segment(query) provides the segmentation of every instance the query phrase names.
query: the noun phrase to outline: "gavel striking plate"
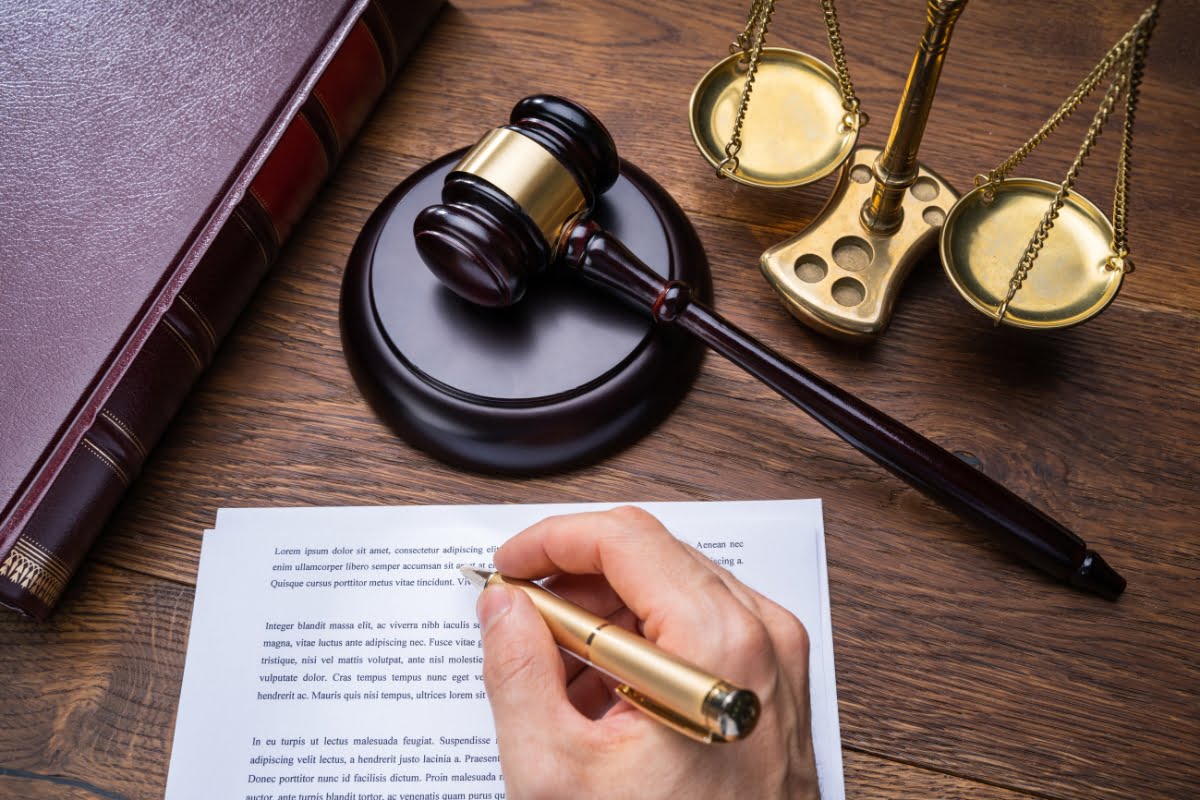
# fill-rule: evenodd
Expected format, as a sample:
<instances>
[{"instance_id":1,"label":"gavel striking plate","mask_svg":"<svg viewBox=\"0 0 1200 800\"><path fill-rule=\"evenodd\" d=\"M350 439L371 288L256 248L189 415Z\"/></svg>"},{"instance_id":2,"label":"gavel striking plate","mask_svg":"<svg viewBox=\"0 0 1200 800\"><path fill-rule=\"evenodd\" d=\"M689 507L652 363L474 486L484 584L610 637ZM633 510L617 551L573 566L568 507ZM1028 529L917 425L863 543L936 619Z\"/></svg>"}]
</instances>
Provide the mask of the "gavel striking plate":
<instances>
[{"instance_id":1,"label":"gavel striking plate","mask_svg":"<svg viewBox=\"0 0 1200 800\"><path fill-rule=\"evenodd\" d=\"M444 286L422 261L413 236L413 222L421 210L440 203L446 178L468 152L464 149L443 156L404 180L373 213L355 245L343 279L340 314L344 349L358 384L375 409L404 439L442 460L478 471L513 474L543 473L593 462L639 438L661 420L690 387L705 349L680 331L656 327L648 316L598 294L570 271L556 272L530 284L523 301L505 309L468 302ZM664 190L632 164L618 163L614 155L605 175L615 183L595 202L594 218L618 234L665 279L686 280L702 298L710 296L708 264L691 223ZM536 166L555 174L553 159L523 137L525 159L518 156L511 180L537 179ZM502 170L513 154L502 150L491 152ZM520 114L537 109L521 105ZM482 150L472 149L478 163Z\"/></svg>"}]
</instances>

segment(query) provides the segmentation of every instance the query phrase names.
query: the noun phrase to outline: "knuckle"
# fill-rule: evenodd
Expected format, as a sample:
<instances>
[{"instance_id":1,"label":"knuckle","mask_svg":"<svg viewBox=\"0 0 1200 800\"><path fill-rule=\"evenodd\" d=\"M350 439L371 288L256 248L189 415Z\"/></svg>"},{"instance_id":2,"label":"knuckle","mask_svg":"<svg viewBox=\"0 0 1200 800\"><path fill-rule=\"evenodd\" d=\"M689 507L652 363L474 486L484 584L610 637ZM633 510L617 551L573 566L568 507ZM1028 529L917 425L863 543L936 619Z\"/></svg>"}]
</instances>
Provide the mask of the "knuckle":
<instances>
[{"instance_id":1,"label":"knuckle","mask_svg":"<svg viewBox=\"0 0 1200 800\"><path fill-rule=\"evenodd\" d=\"M771 639L763 623L748 613L728 632L727 645L733 653L745 658L756 658L764 655L772 655L772 648Z\"/></svg>"},{"instance_id":2,"label":"knuckle","mask_svg":"<svg viewBox=\"0 0 1200 800\"><path fill-rule=\"evenodd\" d=\"M628 527L643 527L648 526L661 527L661 523L652 515L640 507L629 505L624 505L611 509L607 513Z\"/></svg>"},{"instance_id":3,"label":"knuckle","mask_svg":"<svg viewBox=\"0 0 1200 800\"><path fill-rule=\"evenodd\" d=\"M702 563L694 565L689 563L691 576L690 580L694 585L696 595L700 597L713 597L720 598L726 596L726 586L718 574L704 567ZM744 625L745 621L740 621L738 625Z\"/></svg>"},{"instance_id":4,"label":"knuckle","mask_svg":"<svg viewBox=\"0 0 1200 800\"><path fill-rule=\"evenodd\" d=\"M804 624L794 617L792 617L790 626L791 640L789 648L793 652L807 660L809 656L811 644L809 634Z\"/></svg>"},{"instance_id":5,"label":"knuckle","mask_svg":"<svg viewBox=\"0 0 1200 800\"><path fill-rule=\"evenodd\" d=\"M777 655L781 658L800 658L807 659L810 651L810 640L807 630L801 621L785 609L776 607L769 609L765 615L767 625L776 645Z\"/></svg>"}]
</instances>

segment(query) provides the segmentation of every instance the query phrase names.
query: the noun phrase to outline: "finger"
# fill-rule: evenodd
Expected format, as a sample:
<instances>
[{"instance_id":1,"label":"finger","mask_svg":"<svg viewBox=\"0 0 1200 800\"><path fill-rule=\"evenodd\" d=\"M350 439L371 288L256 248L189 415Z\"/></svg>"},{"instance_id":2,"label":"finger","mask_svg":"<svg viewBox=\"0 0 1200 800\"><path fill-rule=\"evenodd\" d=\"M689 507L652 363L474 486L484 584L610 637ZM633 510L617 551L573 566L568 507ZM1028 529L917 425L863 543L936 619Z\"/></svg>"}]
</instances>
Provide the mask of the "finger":
<instances>
[{"instance_id":1,"label":"finger","mask_svg":"<svg viewBox=\"0 0 1200 800\"><path fill-rule=\"evenodd\" d=\"M688 552L695 562L716 576L747 609L756 615L760 615L760 608L754 592L739 581L727 570L693 547L688 547Z\"/></svg>"},{"instance_id":2,"label":"finger","mask_svg":"<svg viewBox=\"0 0 1200 800\"><path fill-rule=\"evenodd\" d=\"M763 622L771 639L774 656L784 677L788 682L794 694L807 697L808 685L810 642L806 628L795 615L776 602L743 583L727 569L716 563L697 550L692 549L695 558L720 578L735 597L754 612Z\"/></svg>"},{"instance_id":3,"label":"finger","mask_svg":"<svg viewBox=\"0 0 1200 800\"><path fill-rule=\"evenodd\" d=\"M580 574L603 574L616 593L643 622L645 636L673 652L696 661L702 667L720 660L722 640L746 622L747 613L718 578L693 560L687 546L670 534L655 518L640 509L625 507L607 511L552 517L528 528L504 544L494 555L496 566L507 575L530 578L561 572Z\"/></svg>"},{"instance_id":4,"label":"finger","mask_svg":"<svg viewBox=\"0 0 1200 800\"><path fill-rule=\"evenodd\" d=\"M626 608L624 601L617 595L603 575L583 575L557 574L543 583L543 587L598 616L607 617L622 608Z\"/></svg>"},{"instance_id":5,"label":"finger","mask_svg":"<svg viewBox=\"0 0 1200 800\"><path fill-rule=\"evenodd\" d=\"M514 577L533 578L560 572L603 575L622 600L641 617L645 617L665 586L683 588L696 575L684 546L653 517L639 508L623 507L612 510L552 517L535 524L506 542L494 555L497 568Z\"/></svg>"},{"instance_id":6,"label":"finger","mask_svg":"<svg viewBox=\"0 0 1200 800\"><path fill-rule=\"evenodd\" d=\"M646 624L648 637L656 638L655 626L668 611L699 620L714 603L706 600L709 593L726 593L714 576L698 568L682 544L653 517L633 506L615 510L549 518L523 531L504 544L494 556L498 570L515 577L537 577L559 572L604 576L620 598Z\"/></svg>"},{"instance_id":7,"label":"finger","mask_svg":"<svg viewBox=\"0 0 1200 800\"><path fill-rule=\"evenodd\" d=\"M771 640L775 659L782 674L797 697L807 698L810 652L810 641L806 628L796 616L770 599L756 593L761 612L761 617Z\"/></svg>"},{"instance_id":8,"label":"finger","mask_svg":"<svg viewBox=\"0 0 1200 800\"><path fill-rule=\"evenodd\" d=\"M529 748L529 739L545 735L550 742L537 742L537 747L553 746L553 741L584 721L571 706L566 695L562 662L548 628L525 593L504 585L491 585L483 591L477 602L484 656L483 671L484 683L493 712L502 757L511 755L505 762L521 763L521 750Z\"/></svg>"}]
</instances>

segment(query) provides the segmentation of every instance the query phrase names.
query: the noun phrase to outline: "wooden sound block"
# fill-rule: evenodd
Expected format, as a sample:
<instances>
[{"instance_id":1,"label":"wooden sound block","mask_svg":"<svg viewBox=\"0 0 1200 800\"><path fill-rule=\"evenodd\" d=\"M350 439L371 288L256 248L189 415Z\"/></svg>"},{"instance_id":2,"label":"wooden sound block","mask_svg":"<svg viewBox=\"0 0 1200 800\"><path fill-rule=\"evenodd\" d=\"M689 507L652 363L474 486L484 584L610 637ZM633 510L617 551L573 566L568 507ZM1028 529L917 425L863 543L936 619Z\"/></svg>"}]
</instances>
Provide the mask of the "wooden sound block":
<instances>
[{"instance_id":1,"label":"wooden sound block","mask_svg":"<svg viewBox=\"0 0 1200 800\"><path fill-rule=\"evenodd\" d=\"M370 217L355 245L343 279L340 316L344 351L358 385L378 413L408 442L447 462L478 471L525 474L560 470L593 462L648 433L686 392L697 372L705 348L679 330L655 326L648 313L627 307L566 268L553 267L535 280L524 300L509 308L486 308L470 304L440 284L417 255L412 231L414 218L422 209L440 202L444 179L466 150L459 150L434 161L402 182ZM600 200L592 217L665 278L689 282L698 297L708 300L712 288L707 261L692 225L668 194L641 171L623 160L621 178Z\"/></svg>"}]
</instances>

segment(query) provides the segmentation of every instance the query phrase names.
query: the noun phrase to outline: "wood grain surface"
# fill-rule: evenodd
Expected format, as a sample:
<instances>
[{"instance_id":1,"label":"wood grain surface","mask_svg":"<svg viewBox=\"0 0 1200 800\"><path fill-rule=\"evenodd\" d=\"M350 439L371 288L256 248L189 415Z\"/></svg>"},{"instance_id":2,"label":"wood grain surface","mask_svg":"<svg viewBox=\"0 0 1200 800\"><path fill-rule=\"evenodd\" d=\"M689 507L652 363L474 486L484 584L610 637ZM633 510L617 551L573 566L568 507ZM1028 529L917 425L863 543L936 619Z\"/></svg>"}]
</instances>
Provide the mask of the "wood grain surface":
<instances>
[{"instance_id":1,"label":"wood grain surface","mask_svg":"<svg viewBox=\"0 0 1200 800\"><path fill-rule=\"evenodd\" d=\"M1135 139L1130 236L1137 269L1110 310L1084 326L1047 336L994 329L953 292L934 255L921 264L903 292L892 329L874 346L849 346L818 337L788 317L757 272L760 251L799 230L818 212L831 182L772 194L716 180L691 143L685 111L692 85L725 48L744 20L744 4L459 0L444 13L286 249L48 623L0 616L0 798L154 798L164 790L201 534L222 506L823 498L825 512L840 710L850 798L1189 798L1200 785L1200 474L1200 222L1190 184L1200 146L1200 17L1190 3L1167 0L1152 46ZM1074 529L1130 580L1126 595L1113 604L1057 586L988 544L984 536L878 468L730 364L711 355L683 403L651 436L601 463L563 475L514 480L463 473L437 463L391 435L360 398L342 357L336 312L340 278L355 237L375 205L410 171L503 121L517 98L546 90L589 105L608 125L622 154L662 182L694 220L712 264L717 309L743 328L944 445L977 461L981 468ZM923 161L961 189L1030 136L1141 10L1118 0L1039 2L971 3L958 24L922 150ZM862 141L882 144L923 23L919 1L845 0L839 7L854 84L873 119ZM773 41L828 57L817 2L779 5L771 28ZM1068 121L1021 172L1058 181L1081 140L1090 112ZM1085 170L1082 191L1104 209L1110 202L1117 139L1106 133Z\"/></svg>"}]
</instances>

